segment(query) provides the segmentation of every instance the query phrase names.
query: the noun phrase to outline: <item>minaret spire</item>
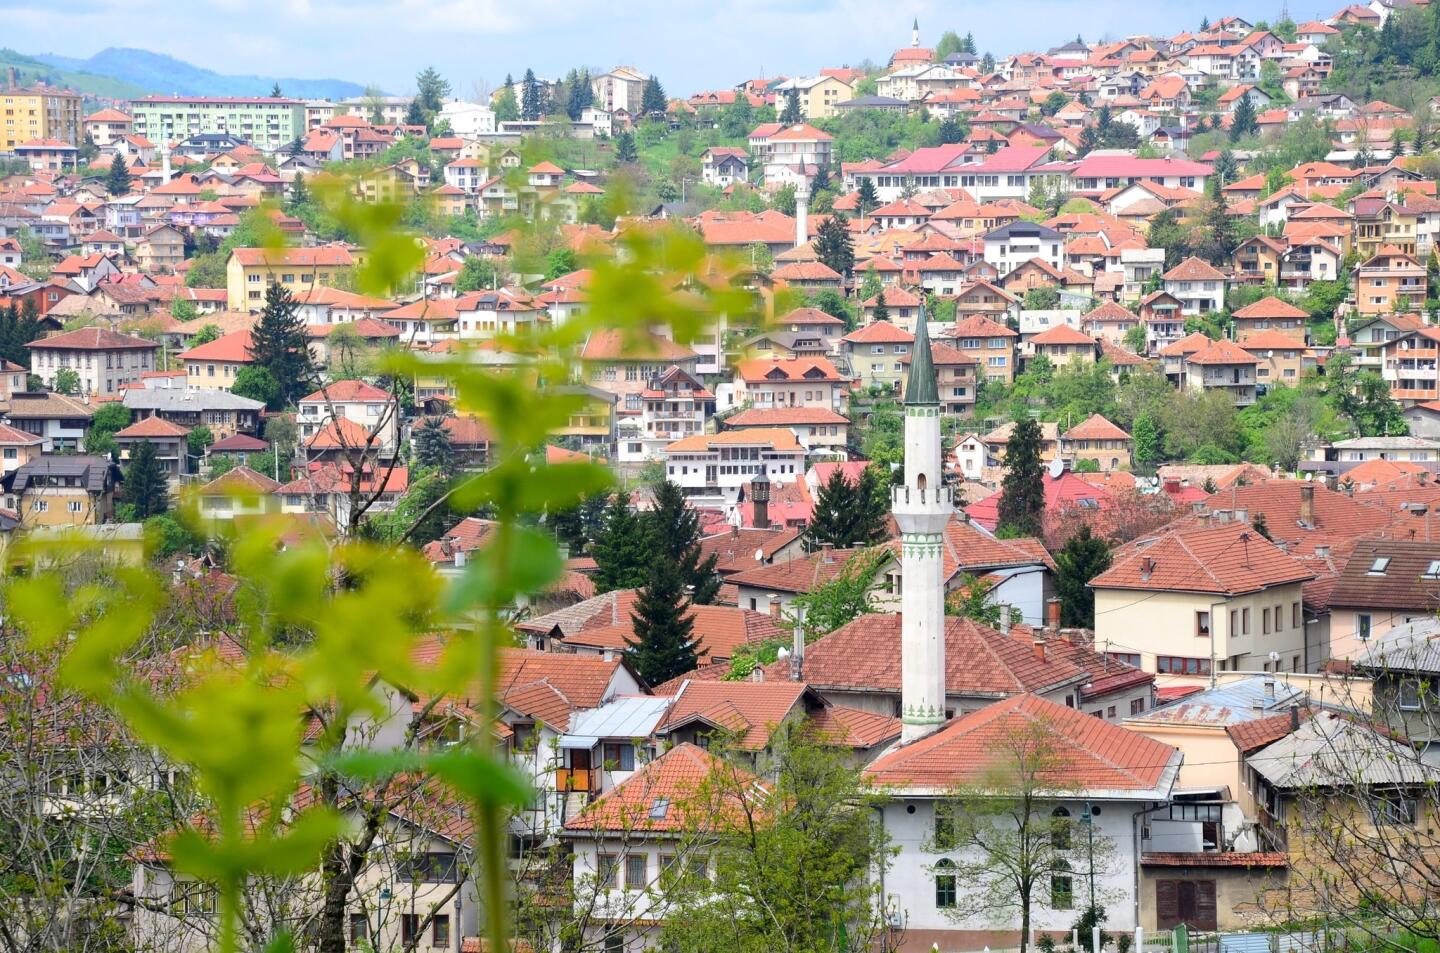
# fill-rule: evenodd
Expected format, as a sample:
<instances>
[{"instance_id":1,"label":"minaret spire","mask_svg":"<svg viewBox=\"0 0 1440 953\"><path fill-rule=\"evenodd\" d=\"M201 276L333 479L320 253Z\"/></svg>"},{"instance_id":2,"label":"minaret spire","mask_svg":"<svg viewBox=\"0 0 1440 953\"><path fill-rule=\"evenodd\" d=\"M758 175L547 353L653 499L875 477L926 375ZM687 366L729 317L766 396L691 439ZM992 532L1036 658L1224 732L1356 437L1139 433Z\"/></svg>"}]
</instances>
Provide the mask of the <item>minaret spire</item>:
<instances>
[{"instance_id":1,"label":"minaret spire","mask_svg":"<svg viewBox=\"0 0 1440 953\"><path fill-rule=\"evenodd\" d=\"M900 529L902 546L902 743L912 742L935 731L946 719L943 551L944 532L953 512L952 492L943 484L940 413L936 376L924 309L918 318L905 395L905 445L904 484L892 489L892 512Z\"/></svg>"},{"instance_id":2,"label":"minaret spire","mask_svg":"<svg viewBox=\"0 0 1440 953\"><path fill-rule=\"evenodd\" d=\"M920 45L920 37L918 23L918 17L916 17L913 22L912 27L912 47L918 48Z\"/></svg>"}]
</instances>

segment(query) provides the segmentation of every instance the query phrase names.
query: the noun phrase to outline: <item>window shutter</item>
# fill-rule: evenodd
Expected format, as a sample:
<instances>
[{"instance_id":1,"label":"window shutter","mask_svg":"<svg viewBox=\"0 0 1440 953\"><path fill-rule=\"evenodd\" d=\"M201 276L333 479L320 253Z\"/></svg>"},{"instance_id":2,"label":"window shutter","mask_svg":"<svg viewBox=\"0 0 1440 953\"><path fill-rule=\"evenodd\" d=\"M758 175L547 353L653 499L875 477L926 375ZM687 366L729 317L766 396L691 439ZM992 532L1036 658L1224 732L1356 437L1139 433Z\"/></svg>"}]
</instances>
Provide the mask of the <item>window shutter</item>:
<instances>
[{"instance_id":1,"label":"window shutter","mask_svg":"<svg viewBox=\"0 0 1440 953\"><path fill-rule=\"evenodd\" d=\"M1217 929L1217 917L1216 884L1214 880L1195 881L1195 928L1211 930Z\"/></svg>"},{"instance_id":2,"label":"window shutter","mask_svg":"<svg viewBox=\"0 0 1440 953\"><path fill-rule=\"evenodd\" d=\"M1160 929L1171 929L1179 923L1178 895L1177 882L1173 880L1157 880L1155 887L1156 893L1157 923Z\"/></svg>"}]
</instances>

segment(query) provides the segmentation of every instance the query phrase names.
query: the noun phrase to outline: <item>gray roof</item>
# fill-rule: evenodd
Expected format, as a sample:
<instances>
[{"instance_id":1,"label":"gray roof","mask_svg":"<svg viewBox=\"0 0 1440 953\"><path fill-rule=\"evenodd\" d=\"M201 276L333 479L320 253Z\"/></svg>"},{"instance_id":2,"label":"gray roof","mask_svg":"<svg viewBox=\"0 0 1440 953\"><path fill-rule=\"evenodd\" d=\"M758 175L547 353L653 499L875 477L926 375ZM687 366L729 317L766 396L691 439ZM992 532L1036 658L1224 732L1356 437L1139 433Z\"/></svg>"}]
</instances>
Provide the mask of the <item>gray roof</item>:
<instances>
[{"instance_id":1,"label":"gray roof","mask_svg":"<svg viewBox=\"0 0 1440 953\"><path fill-rule=\"evenodd\" d=\"M1361 437L1335 441L1331 445L1336 449L1376 449L1380 450L1403 449L1440 449L1440 441L1412 436L1375 436L1373 437Z\"/></svg>"},{"instance_id":2,"label":"gray roof","mask_svg":"<svg viewBox=\"0 0 1440 953\"><path fill-rule=\"evenodd\" d=\"M896 98L876 95L866 95L834 103L836 108L896 107L908 107L909 103L905 100Z\"/></svg>"},{"instance_id":3,"label":"gray roof","mask_svg":"<svg viewBox=\"0 0 1440 953\"><path fill-rule=\"evenodd\" d=\"M1038 238L1042 240L1061 240L1063 236L1056 230L1039 223L1019 220L1000 227L983 236L986 241L1011 239L1015 237Z\"/></svg>"},{"instance_id":4,"label":"gray roof","mask_svg":"<svg viewBox=\"0 0 1440 953\"><path fill-rule=\"evenodd\" d=\"M597 709L573 713L567 735L600 739L633 739L649 737L663 719L674 699L670 697L638 696L626 696L617 698Z\"/></svg>"},{"instance_id":5,"label":"gray roof","mask_svg":"<svg viewBox=\"0 0 1440 953\"><path fill-rule=\"evenodd\" d=\"M1326 711L1319 713L1304 723L1295 731L1248 758L1248 765L1274 786L1281 789L1314 786L1397 785L1432 783L1440 779L1440 769L1424 762L1420 753L1402 742L1388 738L1373 728L1339 713Z\"/></svg>"},{"instance_id":6,"label":"gray roof","mask_svg":"<svg viewBox=\"0 0 1440 953\"><path fill-rule=\"evenodd\" d=\"M178 412L193 412L226 410L259 412L264 406L263 402L240 396L224 390L214 390L179 388L129 388L124 395L123 402L127 409Z\"/></svg>"},{"instance_id":7,"label":"gray roof","mask_svg":"<svg viewBox=\"0 0 1440 953\"><path fill-rule=\"evenodd\" d=\"M1356 667L1381 672L1427 674L1440 673L1440 619L1431 616L1393 627L1376 639L1353 660Z\"/></svg>"},{"instance_id":8,"label":"gray roof","mask_svg":"<svg viewBox=\"0 0 1440 953\"><path fill-rule=\"evenodd\" d=\"M91 493L104 493L112 464L107 457L76 455L44 455L37 459L21 465L15 472L13 480L13 493L22 493L33 480L43 477L72 477L84 480L84 488Z\"/></svg>"},{"instance_id":9,"label":"gray roof","mask_svg":"<svg viewBox=\"0 0 1440 953\"><path fill-rule=\"evenodd\" d=\"M905 394L904 403L908 406L935 405L939 403L937 382L928 330L928 323L922 308L917 321L910 369Z\"/></svg>"},{"instance_id":10,"label":"gray roof","mask_svg":"<svg viewBox=\"0 0 1440 953\"><path fill-rule=\"evenodd\" d=\"M1287 712L1291 703L1303 700L1304 692L1271 676L1258 675L1190 695L1128 720L1159 724L1185 724L1223 727ZM1271 687L1267 692L1267 682Z\"/></svg>"}]
</instances>

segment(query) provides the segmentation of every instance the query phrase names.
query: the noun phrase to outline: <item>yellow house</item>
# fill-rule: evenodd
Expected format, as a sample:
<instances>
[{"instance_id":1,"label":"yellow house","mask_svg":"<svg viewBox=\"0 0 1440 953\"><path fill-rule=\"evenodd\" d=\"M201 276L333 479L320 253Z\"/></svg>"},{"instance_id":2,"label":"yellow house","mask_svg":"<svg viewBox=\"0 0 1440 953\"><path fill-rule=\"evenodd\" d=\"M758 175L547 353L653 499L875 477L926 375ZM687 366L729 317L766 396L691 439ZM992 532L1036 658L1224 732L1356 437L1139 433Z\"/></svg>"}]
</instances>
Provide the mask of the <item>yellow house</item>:
<instances>
[{"instance_id":1,"label":"yellow house","mask_svg":"<svg viewBox=\"0 0 1440 953\"><path fill-rule=\"evenodd\" d=\"M15 146L27 142L51 139L78 146L83 135L82 124L82 97L77 93L62 89L47 87L0 90L0 152L12 152Z\"/></svg>"},{"instance_id":2,"label":"yellow house","mask_svg":"<svg viewBox=\"0 0 1440 953\"><path fill-rule=\"evenodd\" d=\"M821 75L812 77L789 80L779 85L776 89L778 100L776 108L782 110L792 89L797 92L802 116L807 121L830 118L837 114L836 104L854 98L853 88L849 84L831 75Z\"/></svg>"},{"instance_id":3,"label":"yellow house","mask_svg":"<svg viewBox=\"0 0 1440 953\"><path fill-rule=\"evenodd\" d=\"M77 455L41 456L17 468L11 488L24 527L65 527L100 524L113 518L115 482L113 466L106 457Z\"/></svg>"},{"instance_id":4,"label":"yellow house","mask_svg":"<svg viewBox=\"0 0 1440 953\"><path fill-rule=\"evenodd\" d=\"M584 452L609 458L613 456L616 436L616 395L604 390L584 385L572 386L560 390L581 397L582 403L570 416L566 424L556 430L556 436L573 438Z\"/></svg>"},{"instance_id":5,"label":"yellow house","mask_svg":"<svg viewBox=\"0 0 1440 953\"><path fill-rule=\"evenodd\" d=\"M1306 672L1316 660L1307 658L1301 585L1314 576L1310 569L1262 536L1241 515L1218 514L1134 541L1116 552L1112 566L1089 582L1095 593L1096 643L1126 655L1136 666L1161 676L1161 688L1167 683L1204 684L1213 672L1247 670Z\"/></svg>"},{"instance_id":6,"label":"yellow house","mask_svg":"<svg viewBox=\"0 0 1440 953\"><path fill-rule=\"evenodd\" d=\"M251 365L252 359L250 353L252 341L251 331L247 329L227 334L178 354L185 371L185 380L187 388L203 390L229 390L233 385L240 370Z\"/></svg>"},{"instance_id":7,"label":"yellow house","mask_svg":"<svg viewBox=\"0 0 1440 953\"><path fill-rule=\"evenodd\" d=\"M306 248L237 248L233 250L227 263L227 308L233 311L257 311L263 308L266 289L271 284L282 284L298 297L310 291L317 285L331 285L337 277L353 268L357 262L347 248L329 245Z\"/></svg>"}]
</instances>

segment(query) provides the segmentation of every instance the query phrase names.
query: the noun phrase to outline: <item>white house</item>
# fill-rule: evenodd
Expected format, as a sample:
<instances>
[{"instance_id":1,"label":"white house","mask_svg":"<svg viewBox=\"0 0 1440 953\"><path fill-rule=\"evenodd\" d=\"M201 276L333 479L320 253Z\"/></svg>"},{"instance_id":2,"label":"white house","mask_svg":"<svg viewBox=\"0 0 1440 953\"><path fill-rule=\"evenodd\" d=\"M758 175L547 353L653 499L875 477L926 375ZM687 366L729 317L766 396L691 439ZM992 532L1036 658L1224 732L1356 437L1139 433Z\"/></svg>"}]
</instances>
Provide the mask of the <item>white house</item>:
<instances>
[{"instance_id":1,"label":"white house","mask_svg":"<svg viewBox=\"0 0 1440 953\"><path fill-rule=\"evenodd\" d=\"M737 502L742 488L762 472L775 484L792 483L804 476L806 451L790 430L781 428L730 431L717 434L698 434L672 443L661 452L667 478L678 485L697 504L723 505Z\"/></svg>"}]
</instances>

